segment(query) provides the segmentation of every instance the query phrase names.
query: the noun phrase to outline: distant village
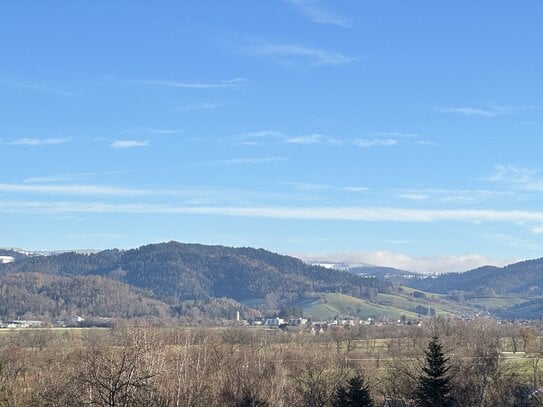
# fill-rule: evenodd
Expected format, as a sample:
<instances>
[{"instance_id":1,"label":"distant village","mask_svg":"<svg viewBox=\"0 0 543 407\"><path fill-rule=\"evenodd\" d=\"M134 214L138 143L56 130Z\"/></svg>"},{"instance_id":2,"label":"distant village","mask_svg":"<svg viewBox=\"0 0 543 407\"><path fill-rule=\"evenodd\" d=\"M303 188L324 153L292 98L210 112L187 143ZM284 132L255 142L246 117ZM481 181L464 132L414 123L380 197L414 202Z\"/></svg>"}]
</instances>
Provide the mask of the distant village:
<instances>
[{"instance_id":1,"label":"distant village","mask_svg":"<svg viewBox=\"0 0 543 407\"><path fill-rule=\"evenodd\" d=\"M396 325L422 326L422 319L414 320L401 319L395 320L384 320L373 318L360 319L350 318L337 318L325 320L321 319L301 318L293 318L287 319L278 317L270 318L261 318L246 320L241 319L238 311L235 319L226 325L243 326L267 329L279 329L287 331L306 329L311 331L311 333L321 333L329 329L348 329L352 327L363 325L373 325L377 326ZM94 326L100 326L104 327L112 325L113 318L103 317L89 321L80 316L76 315L66 320L58 320L51 323L38 320L31 320L19 319L0 321L0 329L45 328L93 327Z\"/></svg>"},{"instance_id":2,"label":"distant village","mask_svg":"<svg viewBox=\"0 0 543 407\"><path fill-rule=\"evenodd\" d=\"M298 330L306 328L313 333L321 333L329 329L348 329L352 327L363 325L373 325L377 326L394 325L409 325L422 326L422 319L412 320L402 319L384 320L373 318L367 318L363 319L355 318L347 318L337 317L333 319L313 319L300 317L287 319L278 317L270 318L263 318L248 320L239 320L239 312L235 320L239 323L246 326L261 327L269 329Z\"/></svg>"},{"instance_id":3,"label":"distant village","mask_svg":"<svg viewBox=\"0 0 543 407\"><path fill-rule=\"evenodd\" d=\"M102 317L97 320L88 321L83 317L76 315L66 320L58 320L51 323L39 320L31 320L19 319L0 321L0 329L11 329L34 328L58 328L81 327L105 327L112 324L112 318Z\"/></svg>"}]
</instances>

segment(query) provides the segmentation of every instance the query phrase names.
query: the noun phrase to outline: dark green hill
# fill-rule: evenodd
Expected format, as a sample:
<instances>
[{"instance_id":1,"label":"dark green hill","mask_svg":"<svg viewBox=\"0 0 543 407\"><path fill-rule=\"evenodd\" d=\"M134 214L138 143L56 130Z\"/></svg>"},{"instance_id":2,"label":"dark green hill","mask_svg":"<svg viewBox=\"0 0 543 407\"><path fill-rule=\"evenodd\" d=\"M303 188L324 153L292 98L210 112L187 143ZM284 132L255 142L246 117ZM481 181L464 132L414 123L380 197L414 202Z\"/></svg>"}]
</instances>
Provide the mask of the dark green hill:
<instances>
[{"instance_id":1,"label":"dark green hill","mask_svg":"<svg viewBox=\"0 0 543 407\"><path fill-rule=\"evenodd\" d=\"M127 251L107 250L92 254L64 253L55 255L26 258L8 264L0 265L0 279L24 279L26 275L36 277L41 276L52 287L75 281L80 289L66 290L62 292L64 304L76 302L74 298L67 299L72 291L72 297L81 297L81 301L92 295L104 297L122 296L140 299L136 301L157 301L155 305L148 303L144 306L160 308L160 303L177 308L188 301L205 301L211 298L230 298L237 301L252 298L263 298L271 294L276 298L290 299L303 298L307 293L322 292L341 292L360 298L366 298L378 292L390 292L390 284L371 278L362 278L351 273L312 266L292 257L279 255L262 249L239 248L170 242L149 245ZM57 302L59 294L44 289L37 293L31 289L32 284L21 284L29 294L25 294L29 302L44 298ZM93 291L88 285L101 285ZM107 287L107 282L112 282L111 287ZM141 311L134 311L138 316Z\"/></svg>"},{"instance_id":2,"label":"dark green hill","mask_svg":"<svg viewBox=\"0 0 543 407\"><path fill-rule=\"evenodd\" d=\"M454 273L442 275L435 278L428 278L420 280L405 281L403 284L416 288L438 293L447 293L452 291L479 292L495 293L499 295L512 295L539 296L543 295L543 258L512 264L502 268L487 266L462 273Z\"/></svg>"},{"instance_id":3,"label":"dark green hill","mask_svg":"<svg viewBox=\"0 0 543 407\"><path fill-rule=\"evenodd\" d=\"M497 316L507 319L541 319L543 315L543 299L539 298L540 299L536 299L518 304L502 309L496 311Z\"/></svg>"}]
</instances>

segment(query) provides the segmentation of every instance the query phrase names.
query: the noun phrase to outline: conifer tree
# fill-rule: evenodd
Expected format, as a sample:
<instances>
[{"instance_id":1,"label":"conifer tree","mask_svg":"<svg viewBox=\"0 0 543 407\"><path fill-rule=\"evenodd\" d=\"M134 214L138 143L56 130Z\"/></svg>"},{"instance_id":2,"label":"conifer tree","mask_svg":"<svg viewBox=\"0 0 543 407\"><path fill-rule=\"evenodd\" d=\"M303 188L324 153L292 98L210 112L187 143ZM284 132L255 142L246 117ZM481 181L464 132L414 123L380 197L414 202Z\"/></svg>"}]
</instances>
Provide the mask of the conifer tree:
<instances>
[{"instance_id":1,"label":"conifer tree","mask_svg":"<svg viewBox=\"0 0 543 407\"><path fill-rule=\"evenodd\" d=\"M450 367L448 364L448 358L446 358L442 350L442 346L437 335L433 335L425 352L426 358L426 363L423 369L423 373L420 377L417 392L418 402L421 407L446 407L451 405L450 393L452 387L450 382L450 378L447 374Z\"/></svg>"},{"instance_id":2,"label":"conifer tree","mask_svg":"<svg viewBox=\"0 0 543 407\"><path fill-rule=\"evenodd\" d=\"M374 405L369 393L369 389L362 376L360 375L356 375L347 381L347 386L340 386L332 403L332 407L373 407Z\"/></svg>"}]
</instances>

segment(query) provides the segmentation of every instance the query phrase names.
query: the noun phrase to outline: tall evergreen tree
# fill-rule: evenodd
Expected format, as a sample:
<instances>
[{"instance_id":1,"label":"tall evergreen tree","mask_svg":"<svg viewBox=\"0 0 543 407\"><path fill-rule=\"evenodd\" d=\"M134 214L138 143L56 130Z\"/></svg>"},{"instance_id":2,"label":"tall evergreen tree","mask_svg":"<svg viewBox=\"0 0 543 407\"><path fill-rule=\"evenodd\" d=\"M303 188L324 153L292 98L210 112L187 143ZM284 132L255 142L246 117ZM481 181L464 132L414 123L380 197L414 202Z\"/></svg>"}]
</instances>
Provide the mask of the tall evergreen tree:
<instances>
[{"instance_id":1,"label":"tall evergreen tree","mask_svg":"<svg viewBox=\"0 0 543 407\"><path fill-rule=\"evenodd\" d=\"M418 402L421 407L446 407L451 405L450 393L452 387L450 382L450 378L447 374L450 367L448 364L449 359L446 358L442 350L442 346L437 335L434 335L431 339L425 352L426 358L426 363L423 369L423 373L420 377L417 392Z\"/></svg>"},{"instance_id":2,"label":"tall evergreen tree","mask_svg":"<svg viewBox=\"0 0 543 407\"><path fill-rule=\"evenodd\" d=\"M347 385L339 387L335 397L332 402L332 407L373 407L374 405L370 395L369 389L362 376L361 375L357 375L348 380Z\"/></svg>"}]
</instances>

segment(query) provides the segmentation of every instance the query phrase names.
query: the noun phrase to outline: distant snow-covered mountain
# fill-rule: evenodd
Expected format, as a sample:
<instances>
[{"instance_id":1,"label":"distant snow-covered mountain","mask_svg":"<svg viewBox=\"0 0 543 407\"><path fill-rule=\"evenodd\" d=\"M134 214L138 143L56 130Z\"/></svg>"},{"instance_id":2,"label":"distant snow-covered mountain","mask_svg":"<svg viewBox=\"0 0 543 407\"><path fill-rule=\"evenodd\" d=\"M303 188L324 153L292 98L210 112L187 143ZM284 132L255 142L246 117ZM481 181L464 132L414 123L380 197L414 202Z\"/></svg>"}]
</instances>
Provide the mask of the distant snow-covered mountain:
<instances>
[{"instance_id":1,"label":"distant snow-covered mountain","mask_svg":"<svg viewBox=\"0 0 543 407\"><path fill-rule=\"evenodd\" d=\"M0 263L7 263L31 257L46 256L57 255L65 253L89 254L93 254L99 252L98 250L90 249L59 250L49 251L37 251L27 250L19 248L13 247L8 248L0 248Z\"/></svg>"}]
</instances>

